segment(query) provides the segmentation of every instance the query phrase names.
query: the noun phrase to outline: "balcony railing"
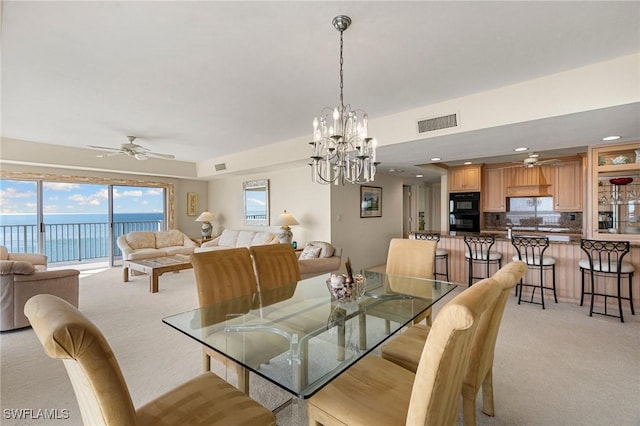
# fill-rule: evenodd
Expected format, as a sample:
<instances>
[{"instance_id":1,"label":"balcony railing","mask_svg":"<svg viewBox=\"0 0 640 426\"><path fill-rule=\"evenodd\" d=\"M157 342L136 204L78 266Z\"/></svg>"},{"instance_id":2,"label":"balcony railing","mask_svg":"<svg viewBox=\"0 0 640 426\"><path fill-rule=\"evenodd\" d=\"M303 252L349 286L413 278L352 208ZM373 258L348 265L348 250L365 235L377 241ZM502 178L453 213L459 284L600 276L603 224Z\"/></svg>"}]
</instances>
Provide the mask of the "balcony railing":
<instances>
[{"instance_id":1,"label":"balcony railing","mask_svg":"<svg viewBox=\"0 0 640 426\"><path fill-rule=\"evenodd\" d=\"M39 225L0 225L0 245L5 245L10 253L37 253L41 252L48 257L48 263L92 260L109 258L110 239L109 223L105 222L91 223L44 224L44 246L42 252L38 247ZM118 237L127 233L135 231L158 231L164 229L164 221L152 221L113 222L113 236L114 258L121 257L122 253L115 243Z\"/></svg>"}]
</instances>

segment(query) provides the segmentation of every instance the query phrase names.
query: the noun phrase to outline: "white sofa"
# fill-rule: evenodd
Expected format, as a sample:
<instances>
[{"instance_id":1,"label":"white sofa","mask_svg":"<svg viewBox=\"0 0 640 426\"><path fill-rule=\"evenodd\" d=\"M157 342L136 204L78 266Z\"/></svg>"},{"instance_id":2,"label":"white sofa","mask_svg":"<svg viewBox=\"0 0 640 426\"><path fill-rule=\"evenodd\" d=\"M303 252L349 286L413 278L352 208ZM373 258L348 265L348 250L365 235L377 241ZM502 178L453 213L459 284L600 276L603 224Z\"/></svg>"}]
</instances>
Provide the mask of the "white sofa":
<instances>
[{"instance_id":1,"label":"white sofa","mask_svg":"<svg viewBox=\"0 0 640 426\"><path fill-rule=\"evenodd\" d=\"M133 260L176 255L177 254L190 255L198 245L186 235L179 230L157 231L156 232L146 231L135 231L118 237L117 244L122 252L123 260Z\"/></svg>"},{"instance_id":2,"label":"white sofa","mask_svg":"<svg viewBox=\"0 0 640 426\"><path fill-rule=\"evenodd\" d=\"M279 244L280 242L276 234L270 232L243 230L235 230L225 229L221 235L209 241L203 242L200 247L195 249L195 252L218 250L233 248L272 244Z\"/></svg>"}]
</instances>

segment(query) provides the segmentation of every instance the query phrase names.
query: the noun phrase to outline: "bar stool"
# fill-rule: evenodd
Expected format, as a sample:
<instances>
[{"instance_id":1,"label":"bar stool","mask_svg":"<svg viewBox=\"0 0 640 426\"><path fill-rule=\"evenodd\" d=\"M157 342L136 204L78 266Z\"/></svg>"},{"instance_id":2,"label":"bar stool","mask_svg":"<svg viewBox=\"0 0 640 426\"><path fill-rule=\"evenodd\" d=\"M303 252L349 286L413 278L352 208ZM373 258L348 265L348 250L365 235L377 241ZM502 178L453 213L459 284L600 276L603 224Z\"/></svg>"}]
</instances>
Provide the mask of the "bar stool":
<instances>
[{"instance_id":1,"label":"bar stool","mask_svg":"<svg viewBox=\"0 0 640 426\"><path fill-rule=\"evenodd\" d=\"M473 279L482 279L490 277L490 267L492 264L497 266L496 270L501 268L502 254L491 250L492 247L495 243L495 237L492 235L473 235L473 236L464 236L464 242L467 247L467 250L465 254L465 261L468 262L468 285L471 286ZM482 276L473 276L473 269L474 264L486 265L486 275Z\"/></svg>"},{"instance_id":2,"label":"bar stool","mask_svg":"<svg viewBox=\"0 0 640 426\"><path fill-rule=\"evenodd\" d=\"M580 306L583 305L584 297L587 293L591 296L589 317L594 313L619 318L623 322L622 300L628 300L630 305L632 315L635 315L632 294L632 280L635 270L633 264L623 261L624 256L630 251L630 243L627 241L608 241L581 239L580 247L587 255L587 259L583 259L579 261L579 265L581 273L581 297ZM617 294L597 293L595 287L595 276L608 277L616 277ZM618 302L619 316L607 313L607 298L612 297L616 297ZM596 312L593 310L594 304L594 296L604 296L604 312ZM628 293L628 297L621 296L621 286L623 276L627 276L629 285ZM591 286L589 291L585 291L585 272L589 273Z\"/></svg>"},{"instance_id":3,"label":"bar stool","mask_svg":"<svg viewBox=\"0 0 640 426\"><path fill-rule=\"evenodd\" d=\"M444 276L446 281L449 281L449 272L448 251L445 249L437 247L436 250L436 263L434 267L434 276ZM436 232L419 232L410 235L410 239L412 237L415 239L436 241L438 243L440 240L440 233ZM445 272L438 272L437 264L439 259L443 263Z\"/></svg>"},{"instance_id":4,"label":"bar stool","mask_svg":"<svg viewBox=\"0 0 640 426\"><path fill-rule=\"evenodd\" d=\"M549 240L547 237L527 236L514 236L511 244L515 247L517 254L513 256L513 260L521 260L525 262L529 269L539 269L539 284L524 283L524 277L522 277L516 287L516 295L520 290L518 304L522 302L523 287L532 287L531 299L524 302L542 305L542 309L545 309L544 289L551 290L553 293L555 303L557 303L556 287L555 280L555 267L556 261L554 257L544 255L545 250L549 247ZM552 286L544 286L544 272L548 270L552 270ZM534 302L535 290L540 288L540 302Z\"/></svg>"}]
</instances>

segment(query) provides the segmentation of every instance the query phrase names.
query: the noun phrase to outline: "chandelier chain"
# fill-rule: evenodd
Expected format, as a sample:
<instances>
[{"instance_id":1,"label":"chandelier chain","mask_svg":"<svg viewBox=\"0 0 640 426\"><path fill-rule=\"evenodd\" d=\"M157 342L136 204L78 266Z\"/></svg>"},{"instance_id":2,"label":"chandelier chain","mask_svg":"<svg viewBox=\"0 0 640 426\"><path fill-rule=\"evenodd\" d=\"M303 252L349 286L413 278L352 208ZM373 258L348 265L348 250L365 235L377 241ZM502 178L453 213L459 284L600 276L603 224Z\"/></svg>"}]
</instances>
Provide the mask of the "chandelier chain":
<instances>
[{"instance_id":1,"label":"chandelier chain","mask_svg":"<svg viewBox=\"0 0 640 426\"><path fill-rule=\"evenodd\" d=\"M344 75L343 68L343 31L340 31L340 105L342 110L344 110L343 89L344 84L343 83L343 73Z\"/></svg>"}]
</instances>

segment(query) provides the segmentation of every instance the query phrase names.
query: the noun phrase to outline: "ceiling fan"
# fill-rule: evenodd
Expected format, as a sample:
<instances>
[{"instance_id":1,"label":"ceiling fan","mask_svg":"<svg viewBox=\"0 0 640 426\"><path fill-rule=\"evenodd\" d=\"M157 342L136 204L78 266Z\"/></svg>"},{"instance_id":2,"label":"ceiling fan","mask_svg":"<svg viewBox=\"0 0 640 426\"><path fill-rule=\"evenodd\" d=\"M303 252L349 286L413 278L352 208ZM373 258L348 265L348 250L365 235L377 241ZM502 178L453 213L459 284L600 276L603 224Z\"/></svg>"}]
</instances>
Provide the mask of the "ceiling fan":
<instances>
[{"instance_id":1,"label":"ceiling fan","mask_svg":"<svg viewBox=\"0 0 640 426\"><path fill-rule=\"evenodd\" d=\"M518 166L507 166L510 167L520 167L531 168L536 166L547 165L551 165L556 164L561 162L557 159L553 159L539 160L539 154L531 153L526 158L521 161L513 162L514 164L518 164Z\"/></svg>"},{"instance_id":2,"label":"ceiling fan","mask_svg":"<svg viewBox=\"0 0 640 426\"><path fill-rule=\"evenodd\" d=\"M174 155L158 153L153 152L146 148L135 143L136 137L134 136L127 136L129 142L121 144L120 148L114 148L98 146L88 145L88 147L103 150L112 151L114 152L104 153L96 156L101 158L122 155L133 157L138 160L145 160L149 157L153 157L167 159L175 159Z\"/></svg>"}]
</instances>

